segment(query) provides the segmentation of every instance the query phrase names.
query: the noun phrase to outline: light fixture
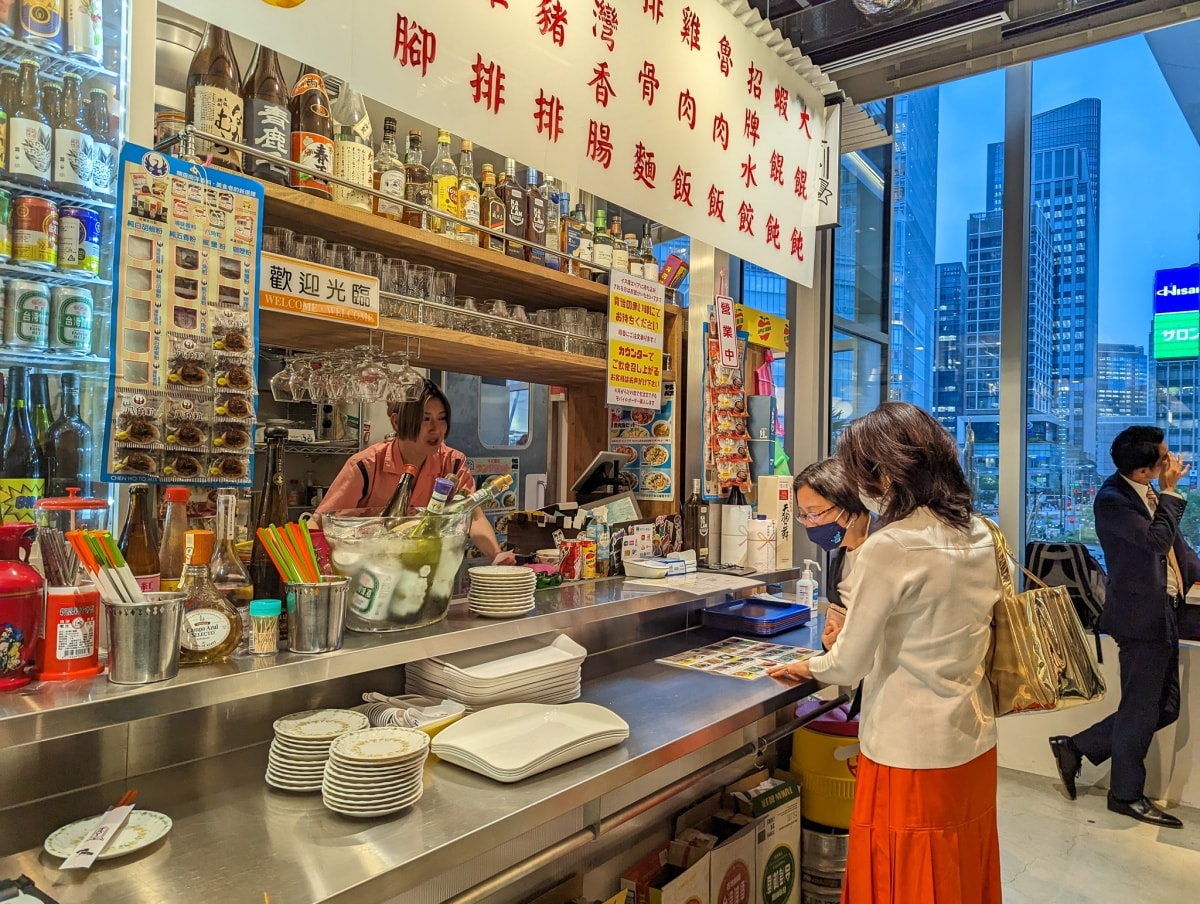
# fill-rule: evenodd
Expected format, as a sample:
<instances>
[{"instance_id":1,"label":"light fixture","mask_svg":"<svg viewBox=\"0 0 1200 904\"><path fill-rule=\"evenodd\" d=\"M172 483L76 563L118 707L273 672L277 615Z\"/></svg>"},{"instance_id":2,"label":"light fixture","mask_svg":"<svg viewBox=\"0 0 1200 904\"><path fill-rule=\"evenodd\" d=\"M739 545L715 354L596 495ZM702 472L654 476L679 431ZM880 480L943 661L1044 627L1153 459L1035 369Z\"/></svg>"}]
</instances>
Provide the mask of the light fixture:
<instances>
[{"instance_id":1,"label":"light fixture","mask_svg":"<svg viewBox=\"0 0 1200 904\"><path fill-rule=\"evenodd\" d=\"M925 33L874 49L820 64L822 72L831 75L866 64L879 62L897 56L927 49L937 44L1008 23L1010 18L1007 12L1001 11Z\"/></svg>"}]
</instances>

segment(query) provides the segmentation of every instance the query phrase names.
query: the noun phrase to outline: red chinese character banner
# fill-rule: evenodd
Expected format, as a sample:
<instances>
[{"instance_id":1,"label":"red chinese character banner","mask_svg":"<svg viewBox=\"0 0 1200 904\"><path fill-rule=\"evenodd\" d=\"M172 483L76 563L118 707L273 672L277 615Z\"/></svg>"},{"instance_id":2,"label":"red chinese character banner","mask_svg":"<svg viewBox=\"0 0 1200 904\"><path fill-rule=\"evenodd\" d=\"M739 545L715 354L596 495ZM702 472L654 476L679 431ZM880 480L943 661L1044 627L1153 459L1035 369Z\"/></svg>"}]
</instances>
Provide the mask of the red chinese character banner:
<instances>
[{"instance_id":1,"label":"red chinese character banner","mask_svg":"<svg viewBox=\"0 0 1200 904\"><path fill-rule=\"evenodd\" d=\"M347 0L283 8L240 0L176 0L173 5L351 81L359 91L401 111L479 143L807 286L812 284L814 229L837 219L838 108L826 109L822 94L779 55L718 0L455 0L434 4L410 0Z\"/></svg>"}]
</instances>

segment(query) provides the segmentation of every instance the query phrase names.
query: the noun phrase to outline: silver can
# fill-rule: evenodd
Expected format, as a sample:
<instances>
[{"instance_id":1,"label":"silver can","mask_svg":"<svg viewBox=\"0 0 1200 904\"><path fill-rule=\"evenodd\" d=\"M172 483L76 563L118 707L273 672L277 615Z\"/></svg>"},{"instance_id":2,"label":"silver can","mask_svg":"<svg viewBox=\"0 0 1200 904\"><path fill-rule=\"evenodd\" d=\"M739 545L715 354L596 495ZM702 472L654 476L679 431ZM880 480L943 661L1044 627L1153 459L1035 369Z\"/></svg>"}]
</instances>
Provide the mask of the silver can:
<instances>
[{"instance_id":1,"label":"silver can","mask_svg":"<svg viewBox=\"0 0 1200 904\"><path fill-rule=\"evenodd\" d=\"M76 355L86 355L91 353L92 345L94 300L91 292L88 288L69 286L53 286L50 295L49 347L51 351Z\"/></svg>"},{"instance_id":2,"label":"silver can","mask_svg":"<svg viewBox=\"0 0 1200 904\"><path fill-rule=\"evenodd\" d=\"M102 63L104 49L103 34L103 5L100 0L69 0L64 9L65 25L63 37L63 48L67 55L89 59L97 63Z\"/></svg>"},{"instance_id":3,"label":"silver can","mask_svg":"<svg viewBox=\"0 0 1200 904\"><path fill-rule=\"evenodd\" d=\"M49 327L50 293L47 285L31 280L13 279L8 281L5 288L4 344L10 348L38 350L46 349L48 345Z\"/></svg>"}]
</instances>

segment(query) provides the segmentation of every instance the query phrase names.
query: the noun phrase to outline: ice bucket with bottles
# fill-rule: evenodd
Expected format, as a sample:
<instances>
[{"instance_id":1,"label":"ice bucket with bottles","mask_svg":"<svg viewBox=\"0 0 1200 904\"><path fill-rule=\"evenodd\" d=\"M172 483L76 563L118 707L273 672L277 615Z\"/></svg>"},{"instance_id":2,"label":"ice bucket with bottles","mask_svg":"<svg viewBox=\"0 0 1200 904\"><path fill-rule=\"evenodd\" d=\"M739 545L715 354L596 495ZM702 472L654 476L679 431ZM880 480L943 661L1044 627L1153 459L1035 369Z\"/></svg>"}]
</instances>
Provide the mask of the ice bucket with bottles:
<instances>
[{"instance_id":1,"label":"ice bucket with bottles","mask_svg":"<svg viewBox=\"0 0 1200 904\"><path fill-rule=\"evenodd\" d=\"M456 577L464 557L471 513L431 515L398 518L352 510L323 515L322 522L335 573L350 578L351 587L345 627L357 632L382 632L404 630L430 624L446 617Z\"/></svg>"}]
</instances>

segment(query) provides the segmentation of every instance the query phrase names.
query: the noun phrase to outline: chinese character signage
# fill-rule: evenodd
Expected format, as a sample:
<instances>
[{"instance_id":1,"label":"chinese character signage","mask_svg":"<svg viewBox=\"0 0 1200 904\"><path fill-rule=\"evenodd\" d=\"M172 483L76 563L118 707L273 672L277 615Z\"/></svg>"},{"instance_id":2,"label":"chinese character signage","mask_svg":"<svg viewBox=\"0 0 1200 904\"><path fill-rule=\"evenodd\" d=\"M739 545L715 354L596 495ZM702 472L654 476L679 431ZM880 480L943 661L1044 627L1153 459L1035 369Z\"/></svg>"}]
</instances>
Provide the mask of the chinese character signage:
<instances>
[{"instance_id":1,"label":"chinese character signage","mask_svg":"<svg viewBox=\"0 0 1200 904\"><path fill-rule=\"evenodd\" d=\"M264 252L262 256L263 278L259 296L261 309L282 311L345 324L374 328L379 326L379 282L377 278Z\"/></svg>"},{"instance_id":2,"label":"chinese character signage","mask_svg":"<svg viewBox=\"0 0 1200 904\"><path fill-rule=\"evenodd\" d=\"M662 285L613 271L610 284L609 303L607 406L621 408L660 409L662 394L662 361L665 291Z\"/></svg>"},{"instance_id":3,"label":"chinese character signage","mask_svg":"<svg viewBox=\"0 0 1200 904\"><path fill-rule=\"evenodd\" d=\"M180 8L351 81L363 94L493 149L805 285L812 285L812 241L817 224L837 221L838 114L834 106L827 115L823 95L718 0L455 0L449 4L368 0L302 4L287 8L242 0L176 0Z\"/></svg>"},{"instance_id":4,"label":"chinese character signage","mask_svg":"<svg viewBox=\"0 0 1200 904\"><path fill-rule=\"evenodd\" d=\"M250 485L256 396L259 250L264 192L261 183L220 170L202 167L131 144L124 145L119 163L113 329L111 334L108 420L105 426L104 479L110 481Z\"/></svg>"},{"instance_id":5,"label":"chinese character signage","mask_svg":"<svg viewBox=\"0 0 1200 904\"><path fill-rule=\"evenodd\" d=\"M740 356L737 332L738 326L735 310L736 304L732 298L725 296L717 296L714 301L713 312L717 334L719 351L718 360L720 366L733 369L740 368Z\"/></svg>"}]
</instances>

